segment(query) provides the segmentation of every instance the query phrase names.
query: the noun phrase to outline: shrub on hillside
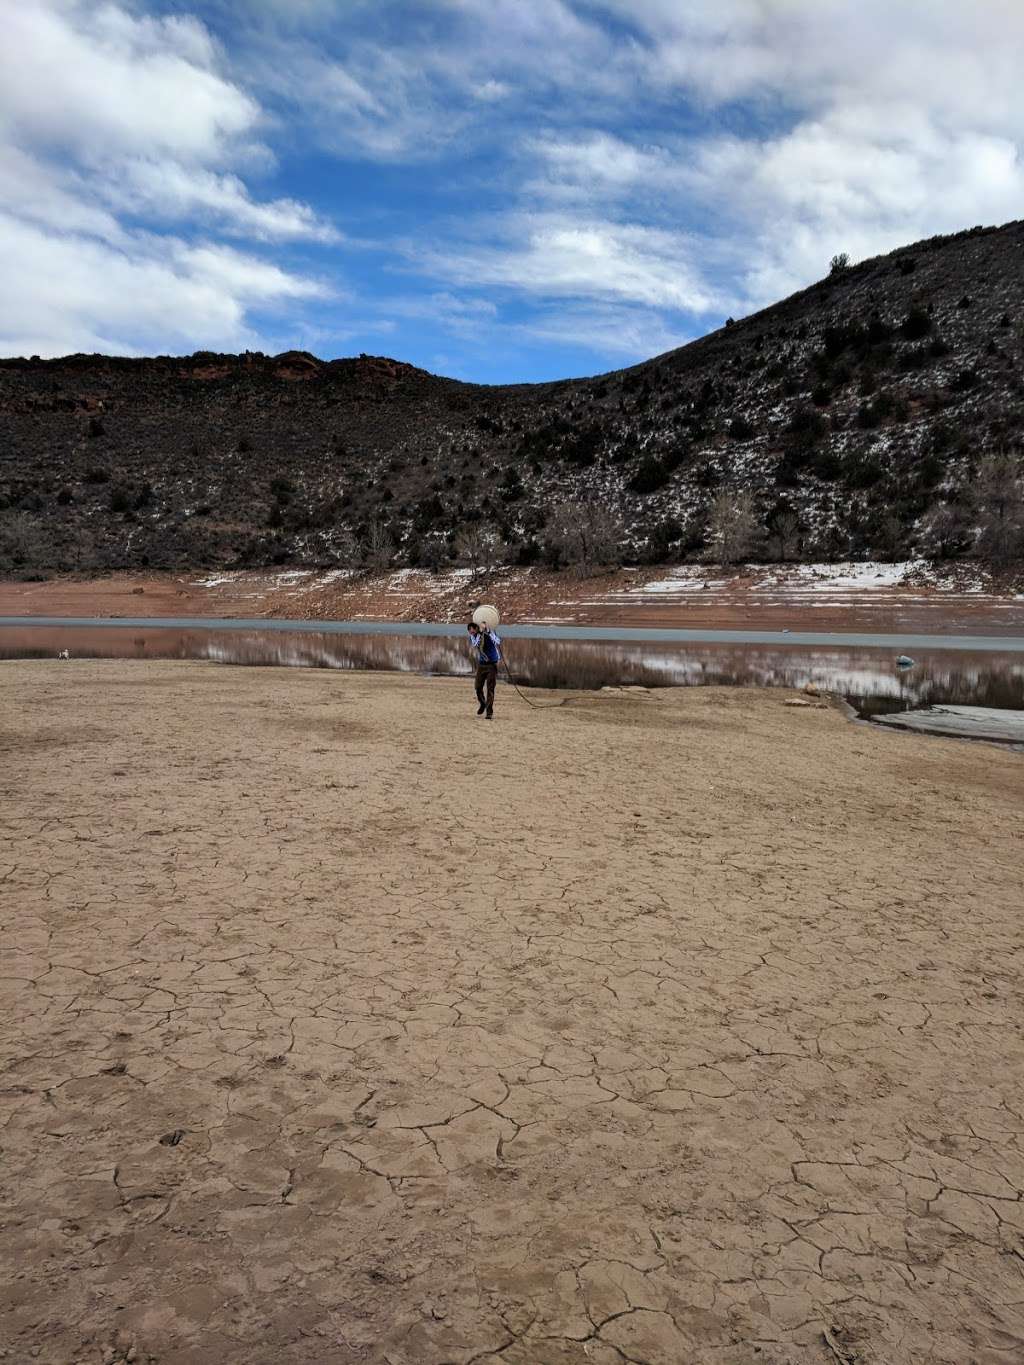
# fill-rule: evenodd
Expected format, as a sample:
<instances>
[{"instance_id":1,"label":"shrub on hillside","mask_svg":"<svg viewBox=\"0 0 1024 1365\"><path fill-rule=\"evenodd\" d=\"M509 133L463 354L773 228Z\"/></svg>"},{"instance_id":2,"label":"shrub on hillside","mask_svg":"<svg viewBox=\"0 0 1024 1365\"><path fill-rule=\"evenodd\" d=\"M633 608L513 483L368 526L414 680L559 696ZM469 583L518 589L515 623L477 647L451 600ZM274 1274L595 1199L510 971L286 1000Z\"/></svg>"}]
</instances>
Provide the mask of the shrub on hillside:
<instances>
[{"instance_id":1,"label":"shrub on hillside","mask_svg":"<svg viewBox=\"0 0 1024 1365\"><path fill-rule=\"evenodd\" d=\"M563 441L560 453L567 462L578 467L588 467L594 463L603 441L603 436L600 427L594 426L572 434Z\"/></svg>"},{"instance_id":2,"label":"shrub on hillside","mask_svg":"<svg viewBox=\"0 0 1024 1365\"><path fill-rule=\"evenodd\" d=\"M866 330L866 338L869 345L873 347L886 342L890 339L892 330L889 324L884 321L879 315L875 314L869 320Z\"/></svg>"},{"instance_id":3,"label":"shrub on hillside","mask_svg":"<svg viewBox=\"0 0 1024 1365\"><path fill-rule=\"evenodd\" d=\"M883 467L876 456L869 454L850 458L843 464L843 482L850 490L865 490L874 487L884 476Z\"/></svg>"},{"instance_id":4,"label":"shrub on hillside","mask_svg":"<svg viewBox=\"0 0 1024 1365\"><path fill-rule=\"evenodd\" d=\"M732 439L744 441L752 439L756 433L754 426L750 420L744 416L738 415L732 419L727 429L728 434Z\"/></svg>"},{"instance_id":5,"label":"shrub on hillside","mask_svg":"<svg viewBox=\"0 0 1024 1365\"><path fill-rule=\"evenodd\" d=\"M666 563L677 557L680 543L684 535L683 524L673 516L658 521L650 528L646 550L645 559L652 564Z\"/></svg>"},{"instance_id":6,"label":"shrub on hillside","mask_svg":"<svg viewBox=\"0 0 1024 1365\"><path fill-rule=\"evenodd\" d=\"M900 329L904 339L911 341L921 340L931 333L933 324L929 315L922 308L916 307L910 310L903 322Z\"/></svg>"},{"instance_id":7,"label":"shrub on hillside","mask_svg":"<svg viewBox=\"0 0 1024 1365\"><path fill-rule=\"evenodd\" d=\"M668 483L669 475L661 461L651 456L646 456L641 461L638 467L628 482L628 486L631 491L643 495L648 495L663 487Z\"/></svg>"},{"instance_id":8,"label":"shrub on hillside","mask_svg":"<svg viewBox=\"0 0 1024 1365\"><path fill-rule=\"evenodd\" d=\"M909 414L909 405L904 395L891 393L887 391L881 391L875 395L872 402L861 405L856 414L857 425L865 430L876 430L885 420L905 421Z\"/></svg>"},{"instance_id":9,"label":"shrub on hillside","mask_svg":"<svg viewBox=\"0 0 1024 1365\"><path fill-rule=\"evenodd\" d=\"M790 446L799 449L807 449L814 446L827 432L827 422L815 408L806 404L802 404L793 409L787 425L788 438Z\"/></svg>"}]
</instances>

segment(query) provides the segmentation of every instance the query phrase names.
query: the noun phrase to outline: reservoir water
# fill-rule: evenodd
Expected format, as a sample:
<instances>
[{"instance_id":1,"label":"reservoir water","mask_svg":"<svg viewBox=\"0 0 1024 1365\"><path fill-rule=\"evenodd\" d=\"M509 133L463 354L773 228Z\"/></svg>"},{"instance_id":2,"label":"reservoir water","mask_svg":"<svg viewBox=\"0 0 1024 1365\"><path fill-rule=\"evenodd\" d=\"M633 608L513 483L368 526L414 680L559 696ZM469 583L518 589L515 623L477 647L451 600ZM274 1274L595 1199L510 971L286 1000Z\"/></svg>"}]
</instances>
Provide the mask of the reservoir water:
<instances>
[{"instance_id":1,"label":"reservoir water","mask_svg":"<svg viewBox=\"0 0 1024 1365\"><path fill-rule=\"evenodd\" d=\"M1024 710L1024 638L923 635L877 635L765 631L698 631L550 626L512 626L502 630L511 671L519 684L547 688L584 688L636 684L651 687L713 685L801 687L808 682L845 696L863 717L942 703ZM436 675L468 675L472 668L461 626L376 622L302 622L287 620L220 620L205 618L0 618L0 659L56 657L64 649L74 658L195 659L230 664L404 671ZM911 655L914 667L897 667L898 655Z\"/></svg>"}]
</instances>

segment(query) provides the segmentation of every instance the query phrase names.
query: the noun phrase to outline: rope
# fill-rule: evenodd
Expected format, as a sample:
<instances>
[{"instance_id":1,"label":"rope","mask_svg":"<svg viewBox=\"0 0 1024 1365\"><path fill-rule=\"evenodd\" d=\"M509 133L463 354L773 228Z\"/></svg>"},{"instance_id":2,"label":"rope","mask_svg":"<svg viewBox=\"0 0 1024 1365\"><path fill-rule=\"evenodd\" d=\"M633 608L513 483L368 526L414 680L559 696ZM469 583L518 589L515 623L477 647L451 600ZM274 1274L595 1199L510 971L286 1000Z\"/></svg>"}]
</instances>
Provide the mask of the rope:
<instances>
[{"instance_id":1,"label":"rope","mask_svg":"<svg viewBox=\"0 0 1024 1365\"><path fill-rule=\"evenodd\" d=\"M525 695L516 682L511 672L503 647L499 646L499 654L500 662L504 664L508 681L522 700L533 709L550 709L563 706L571 701L571 697L552 702L538 702Z\"/></svg>"},{"instance_id":2,"label":"rope","mask_svg":"<svg viewBox=\"0 0 1024 1365\"><path fill-rule=\"evenodd\" d=\"M522 700L534 709L550 709L563 706L572 699L568 697L561 700L552 702L536 702L522 692L512 674L502 648L501 655L501 662L504 663L508 680Z\"/></svg>"}]
</instances>

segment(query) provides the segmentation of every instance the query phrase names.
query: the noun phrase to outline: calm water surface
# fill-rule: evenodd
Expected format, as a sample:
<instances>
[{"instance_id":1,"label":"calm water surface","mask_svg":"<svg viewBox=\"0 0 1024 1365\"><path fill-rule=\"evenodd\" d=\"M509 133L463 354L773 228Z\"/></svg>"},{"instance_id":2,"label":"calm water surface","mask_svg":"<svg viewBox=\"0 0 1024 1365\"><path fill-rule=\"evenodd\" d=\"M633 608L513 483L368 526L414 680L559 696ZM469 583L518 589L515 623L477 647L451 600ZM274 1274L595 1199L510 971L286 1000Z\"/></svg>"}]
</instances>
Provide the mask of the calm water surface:
<instances>
[{"instance_id":1,"label":"calm water surface","mask_svg":"<svg viewBox=\"0 0 1024 1365\"><path fill-rule=\"evenodd\" d=\"M914 668L897 669L893 644L744 643L704 641L528 638L506 636L506 651L513 674L520 684L551 688L597 688L607 685L640 684L652 687L715 685L802 687L808 680L845 696L865 716L941 703L1024 709L1024 655L1019 640L982 648L913 647ZM229 664L400 671L436 675L469 675L472 669L463 634L388 633L378 627L366 634L327 630L283 629L277 624L250 629L219 627L215 624L186 628L111 626L0 625L0 658L54 658L65 648L76 658L197 659Z\"/></svg>"}]
</instances>

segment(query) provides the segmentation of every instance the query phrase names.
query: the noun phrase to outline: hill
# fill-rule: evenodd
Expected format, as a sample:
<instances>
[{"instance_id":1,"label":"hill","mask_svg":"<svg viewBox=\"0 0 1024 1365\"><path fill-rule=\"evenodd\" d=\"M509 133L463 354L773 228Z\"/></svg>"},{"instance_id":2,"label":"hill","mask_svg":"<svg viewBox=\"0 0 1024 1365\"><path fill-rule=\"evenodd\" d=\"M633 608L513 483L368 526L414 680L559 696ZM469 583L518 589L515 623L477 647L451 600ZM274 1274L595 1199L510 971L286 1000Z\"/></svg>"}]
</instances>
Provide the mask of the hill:
<instances>
[{"instance_id":1,"label":"hill","mask_svg":"<svg viewBox=\"0 0 1024 1365\"><path fill-rule=\"evenodd\" d=\"M649 362L598 377L538 385L478 386L440 378L393 360L368 356L325 362L302 352L130 359L89 356L0 360L0 573L266 565L443 565L459 555L475 562L665 562L690 557L735 559L754 554L786 559L982 554L996 563L1012 560L1022 549L1020 482L1024 425L1024 222L932 239L834 272L785 301Z\"/></svg>"}]
</instances>

